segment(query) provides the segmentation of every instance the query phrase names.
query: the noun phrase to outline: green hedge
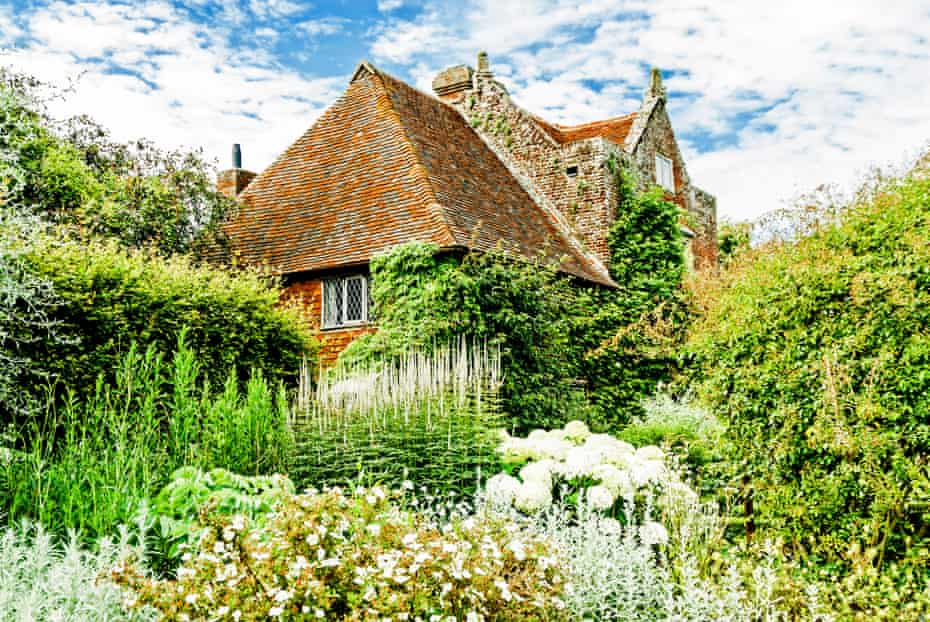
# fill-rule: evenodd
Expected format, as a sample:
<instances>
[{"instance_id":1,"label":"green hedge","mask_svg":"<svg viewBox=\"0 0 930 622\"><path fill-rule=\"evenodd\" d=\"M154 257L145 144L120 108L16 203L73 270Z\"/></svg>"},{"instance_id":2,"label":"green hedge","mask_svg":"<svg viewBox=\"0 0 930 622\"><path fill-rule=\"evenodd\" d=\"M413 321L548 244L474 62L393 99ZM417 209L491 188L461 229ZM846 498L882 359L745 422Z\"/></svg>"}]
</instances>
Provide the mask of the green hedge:
<instances>
[{"instance_id":1,"label":"green hedge","mask_svg":"<svg viewBox=\"0 0 930 622\"><path fill-rule=\"evenodd\" d=\"M916 177L884 183L846 211L840 224L826 228L794 244L773 245L744 254L708 291L707 311L692 333L689 349L698 364L701 395L727 423L755 488L757 520L788 539L796 552L861 567L914 556L930 542L930 331L930 180Z\"/></svg>"},{"instance_id":2,"label":"green hedge","mask_svg":"<svg viewBox=\"0 0 930 622\"><path fill-rule=\"evenodd\" d=\"M187 343L213 382L221 383L230 369L236 368L245 380L252 369L260 371L270 383L296 378L302 356L314 354L314 342L298 309L280 306L278 290L264 278L249 272L231 273L218 268L195 265L185 257L163 258L141 251L128 251L111 242L77 242L51 238L33 245L24 260L37 275L50 281L60 304L50 312L57 323L57 333L70 339L63 340L43 339L33 347L32 360L63 388L87 394L101 374L109 379L119 359L132 342L150 345L165 353L173 352L182 328L187 328Z\"/></svg>"}]
</instances>

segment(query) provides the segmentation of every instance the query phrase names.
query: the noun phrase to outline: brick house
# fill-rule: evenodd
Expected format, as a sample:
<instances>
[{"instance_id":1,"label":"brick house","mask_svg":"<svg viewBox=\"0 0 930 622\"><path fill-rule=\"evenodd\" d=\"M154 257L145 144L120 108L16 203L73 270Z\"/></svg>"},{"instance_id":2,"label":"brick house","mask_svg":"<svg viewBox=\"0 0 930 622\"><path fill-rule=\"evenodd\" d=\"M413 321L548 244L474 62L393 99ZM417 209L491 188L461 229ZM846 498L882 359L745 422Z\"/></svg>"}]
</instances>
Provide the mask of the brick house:
<instances>
[{"instance_id":1,"label":"brick house","mask_svg":"<svg viewBox=\"0 0 930 622\"><path fill-rule=\"evenodd\" d=\"M258 176L238 165L218 175L219 190L240 200L240 209L225 227L238 262L264 266L283 277L286 296L301 296L317 321L323 343L322 361L329 364L355 336L375 329L369 321L368 264L372 256L399 243L415 240L436 243L443 251L489 250L503 243L520 254L560 261L561 270L583 282L615 287L609 273L607 235L617 209L616 188L606 163L613 156L638 172L640 186L659 184L688 214L681 227L689 239L688 259L699 267L716 263L716 199L691 184L665 108L666 94L655 69L639 111L624 116L576 126L553 125L517 106L489 69L487 55L481 53L477 70L462 64L445 70L434 78L432 97L366 63L360 63L343 95L304 134Z\"/></svg>"}]
</instances>

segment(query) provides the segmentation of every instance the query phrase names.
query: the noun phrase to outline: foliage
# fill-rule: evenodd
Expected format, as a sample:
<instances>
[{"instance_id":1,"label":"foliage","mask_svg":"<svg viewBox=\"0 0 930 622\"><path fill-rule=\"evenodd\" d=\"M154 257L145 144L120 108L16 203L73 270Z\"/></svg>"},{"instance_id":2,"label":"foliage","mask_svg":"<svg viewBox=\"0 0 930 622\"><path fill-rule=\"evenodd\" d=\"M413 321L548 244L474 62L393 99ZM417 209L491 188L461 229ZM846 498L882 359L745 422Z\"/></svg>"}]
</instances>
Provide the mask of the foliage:
<instances>
[{"instance_id":1,"label":"foliage","mask_svg":"<svg viewBox=\"0 0 930 622\"><path fill-rule=\"evenodd\" d=\"M711 413L694 402L678 400L667 394L662 393L643 401L644 416L635 419L617 433L617 438L636 446L655 445L664 447L675 454L689 467L697 469L693 476L703 475L702 471L711 463L722 461L726 454L725 428Z\"/></svg>"},{"instance_id":2,"label":"foliage","mask_svg":"<svg viewBox=\"0 0 930 622\"><path fill-rule=\"evenodd\" d=\"M169 366L152 345L143 353L133 346L120 361L113 385L99 381L95 393L84 402L72 398L59 407L51 402L41 418L30 418L14 429L10 444L0 456L0 508L12 521L26 516L59 533L72 528L91 538L111 533L116 525L128 522L180 466L188 464L231 468L250 473L283 472L289 449L286 406L282 398L277 399L260 375L254 375L244 395L239 391L237 380L232 376L221 393L215 396L201 378L200 368L182 338Z\"/></svg>"},{"instance_id":3,"label":"foliage","mask_svg":"<svg viewBox=\"0 0 930 622\"><path fill-rule=\"evenodd\" d=\"M195 265L183 257L159 258L144 251L126 251L111 243L70 241L50 236L28 249L22 258L31 274L52 286L59 302L47 315L56 324L58 334L80 337L66 342L37 333L30 347L32 359L51 379L61 379L80 396L91 393L100 373L109 380L130 341L153 345L162 352L172 351L183 328L187 328L186 344L194 351L202 368L218 382L235 366L244 378L254 368L271 381L295 377L303 355L312 354L312 340L297 308L279 306L278 294L258 273L242 272L234 275L217 268ZM29 387L34 394L42 387Z\"/></svg>"},{"instance_id":4,"label":"foliage","mask_svg":"<svg viewBox=\"0 0 930 622\"><path fill-rule=\"evenodd\" d=\"M152 581L138 575L128 566L120 574L125 583L139 590L140 602L156 605L168 620L186 619L248 620L324 618L330 620L419 619L488 620L559 620L562 584L558 566L541 540L517 533L508 522L485 516L439 525L398 507L383 489L376 487L347 495L338 489L287 497L261 527L240 516L208 518L210 530L200 539L197 552L179 568L177 581Z\"/></svg>"},{"instance_id":5,"label":"foliage","mask_svg":"<svg viewBox=\"0 0 930 622\"><path fill-rule=\"evenodd\" d=\"M43 215L51 221L67 225L80 237L103 235L118 240L125 246L155 248L159 254L213 252L225 244L218 225L235 203L215 190L213 171L198 152L164 152L145 139L123 144L115 143L106 130L84 116L58 123L46 115L39 91L49 89L36 81L0 68L0 164L0 186L5 186L10 203Z\"/></svg>"},{"instance_id":6,"label":"foliage","mask_svg":"<svg viewBox=\"0 0 930 622\"><path fill-rule=\"evenodd\" d=\"M718 230L718 247L721 263L725 265L729 263L750 248L751 236L751 224L743 222L730 222L725 220L720 223Z\"/></svg>"},{"instance_id":7,"label":"foliage","mask_svg":"<svg viewBox=\"0 0 930 622\"><path fill-rule=\"evenodd\" d=\"M412 351L399 358L372 362L369 366L348 372L337 370L321 375L312 393L300 395L293 425L298 440L292 474L301 485L344 485L360 477L398 488L406 479L440 493L455 491L460 494L473 492L481 476L497 469L493 429L503 425L497 395L500 384L500 356L498 350L461 341L452 346L437 347L428 353ZM309 389L312 379L305 374L300 386Z\"/></svg>"},{"instance_id":8,"label":"foliage","mask_svg":"<svg viewBox=\"0 0 930 622\"><path fill-rule=\"evenodd\" d=\"M463 338L500 346L502 375L501 404L516 429L528 428L550 421L564 421L562 398L572 374L566 309L572 298L572 289L567 279L558 275L553 267L521 259L501 249L484 253L470 252L462 258L440 253L434 244L408 243L395 248L371 261L373 281L372 292L379 329L377 333L356 339L340 357L343 364L348 366L377 357L391 357L411 349L424 349Z\"/></svg>"},{"instance_id":9,"label":"foliage","mask_svg":"<svg viewBox=\"0 0 930 622\"><path fill-rule=\"evenodd\" d=\"M732 561L710 575L702 570L702 558L710 556L712 547L720 543L712 536L719 531L719 516L693 500L681 515L693 518L686 529L674 532L667 544L656 544L652 523L637 521L626 525L583 507L580 512L558 505L534 518L533 530L556 551L572 587L566 594L566 606L574 620L597 620L603 622L630 622L730 620L744 622L773 622L793 619L782 606L780 578L771 555L760 560ZM826 620L817 616L820 606L816 598L807 598L801 619Z\"/></svg>"},{"instance_id":10,"label":"foliage","mask_svg":"<svg viewBox=\"0 0 930 622\"><path fill-rule=\"evenodd\" d=\"M75 536L61 542L38 526L25 525L5 528L0 532L0 620L29 620L39 622L144 622L157 620L159 613L150 607L131 609L123 604L132 596L106 578L110 570L122 560L140 555L132 544L129 531L122 530L117 540L106 538L98 542L94 550L84 550Z\"/></svg>"},{"instance_id":11,"label":"foliage","mask_svg":"<svg viewBox=\"0 0 930 622\"><path fill-rule=\"evenodd\" d=\"M258 476L243 476L224 469L215 468L207 471L188 466L180 468L171 475L171 480L152 501L152 508L145 508L144 517L153 519L151 528L154 533L148 542L157 544L154 551L150 551L150 557L155 557L156 569L162 572L171 572L176 568L185 549L195 546L204 528L200 520L202 514L243 515L254 523L261 523L268 512L287 495L295 492L293 483L282 475Z\"/></svg>"},{"instance_id":12,"label":"foliage","mask_svg":"<svg viewBox=\"0 0 930 622\"><path fill-rule=\"evenodd\" d=\"M796 243L772 244L749 252L702 290L704 313L688 344L698 366L700 394L727 423L747 476L752 478L759 522L787 539L793 553L844 574L866 568L881 570L889 561L898 560L899 575L926 587L928 559L924 553L930 538L927 508L927 457L930 453L930 347L926 328L930 323L930 179L918 174L880 183L843 211L839 224L824 226Z\"/></svg>"},{"instance_id":13,"label":"foliage","mask_svg":"<svg viewBox=\"0 0 930 622\"><path fill-rule=\"evenodd\" d=\"M51 343L62 344L63 340L53 317L59 301L49 280L33 274L23 257L35 243L40 225L36 219L16 214L4 205L0 196L0 412L25 413L33 406L34 397L22 389L23 385L40 383L45 377L42 367L34 360L33 349L36 342L43 339Z\"/></svg>"}]
</instances>

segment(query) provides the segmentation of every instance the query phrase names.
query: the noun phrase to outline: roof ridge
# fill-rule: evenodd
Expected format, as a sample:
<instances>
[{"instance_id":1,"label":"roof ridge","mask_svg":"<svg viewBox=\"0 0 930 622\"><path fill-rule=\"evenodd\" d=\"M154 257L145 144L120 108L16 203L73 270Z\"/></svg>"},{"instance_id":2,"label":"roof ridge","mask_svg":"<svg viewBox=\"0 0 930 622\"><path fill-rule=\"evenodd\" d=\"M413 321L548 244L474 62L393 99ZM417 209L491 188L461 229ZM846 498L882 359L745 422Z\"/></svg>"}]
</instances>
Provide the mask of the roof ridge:
<instances>
[{"instance_id":1,"label":"roof ridge","mask_svg":"<svg viewBox=\"0 0 930 622\"><path fill-rule=\"evenodd\" d=\"M609 123L629 118L638 115L638 110L624 114L606 118L606 119L595 120L573 125L565 125L557 123L548 123L560 130L574 129L601 124Z\"/></svg>"},{"instance_id":2,"label":"roof ridge","mask_svg":"<svg viewBox=\"0 0 930 622\"><path fill-rule=\"evenodd\" d=\"M370 71L377 80L381 87L387 100L387 109L402 130L404 139L402 142L413 160L417 178L422 182L432 200L425 206L433 215L438 224L442 226L444 235L450 246L456 245L456 241L453 231L440 202L434 186L430 179L429 172L422 160L410 137L409 131L401 116L397 110L390 96L389 87L385 82L385 77L396 80L393 76L383 72L366 61L363 67ZM353 79L357 77L358 69Z\"/></svg>"}]
</instances>

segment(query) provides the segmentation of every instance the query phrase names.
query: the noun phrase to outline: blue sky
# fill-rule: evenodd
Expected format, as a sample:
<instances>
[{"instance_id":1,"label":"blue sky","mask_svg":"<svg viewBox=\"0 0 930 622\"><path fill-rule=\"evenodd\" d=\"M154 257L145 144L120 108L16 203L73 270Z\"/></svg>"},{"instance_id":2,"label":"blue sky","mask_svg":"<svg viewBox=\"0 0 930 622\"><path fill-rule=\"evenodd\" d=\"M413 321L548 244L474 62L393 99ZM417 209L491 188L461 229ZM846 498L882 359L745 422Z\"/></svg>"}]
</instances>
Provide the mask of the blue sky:
<instances>
[{"instance_id":1,"label":"blue sky","mask_svg":"<svg viewBox=\"0 0 930 622\"><path fill-rule=\"evenodd\" d=\"M0 0L0 63L50 81L75 85L67 100L52 103L57 115L88 113L124 139L145 136L166 147L197 146L225 167L232 142L242 143L245 166L259 171L298 137L343 90L354 67L364 58L427 91L432 76L447 65L473 62L478 50L488 50L495 73L522 106L555 122L578 123L635 111L652 65L662 68L670 96L670 111L693 181L718 197L721 216L745 220L790 203L799 194L829 182L846 187L869 166L903 161L929 143L930 125L930 0L786 0L777 3L752 0L527 0L431 1L397 0L314 2L288 0L221 2L212 0L133 2L63 2Z\"/></svg>"}]
</instances>

